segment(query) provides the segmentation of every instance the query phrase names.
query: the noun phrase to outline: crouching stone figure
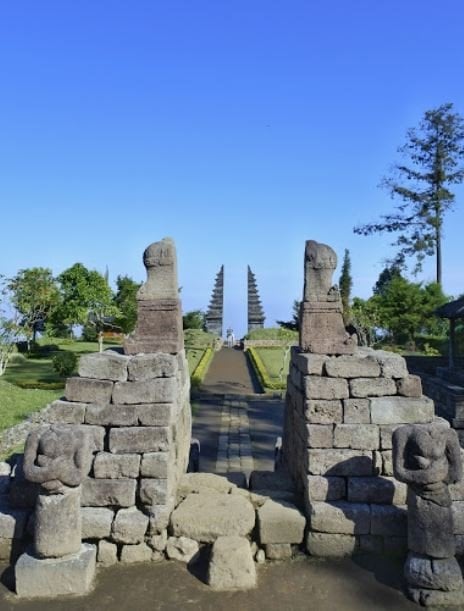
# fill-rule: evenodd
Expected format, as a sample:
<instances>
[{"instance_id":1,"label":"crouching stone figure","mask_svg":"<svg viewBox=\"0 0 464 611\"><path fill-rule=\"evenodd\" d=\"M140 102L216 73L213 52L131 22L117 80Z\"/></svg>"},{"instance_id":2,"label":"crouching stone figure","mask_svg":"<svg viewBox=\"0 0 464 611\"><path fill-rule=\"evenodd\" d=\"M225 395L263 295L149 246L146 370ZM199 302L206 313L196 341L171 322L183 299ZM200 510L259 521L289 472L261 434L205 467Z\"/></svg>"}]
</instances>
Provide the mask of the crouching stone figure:
<instances>
[{"instance_id":1,"label":"crouching stone figure","mask_svg":"<svg viewBox=\"0 0 464 611\"><path fill-rule=\"evenodd\" d=\"M464 594L462 574L455 557L455 541L453 523L452 502L448 486L462 479L462 469L459 440L456 433L445 420L437 418L434 422L427 424L416 424L401 426L393 432L393 462L394 474L397 479L408 484L408 545L409 551L404 570L408 596L416 602L425 606L464 604Z\"/></svg>"}]
</instances>

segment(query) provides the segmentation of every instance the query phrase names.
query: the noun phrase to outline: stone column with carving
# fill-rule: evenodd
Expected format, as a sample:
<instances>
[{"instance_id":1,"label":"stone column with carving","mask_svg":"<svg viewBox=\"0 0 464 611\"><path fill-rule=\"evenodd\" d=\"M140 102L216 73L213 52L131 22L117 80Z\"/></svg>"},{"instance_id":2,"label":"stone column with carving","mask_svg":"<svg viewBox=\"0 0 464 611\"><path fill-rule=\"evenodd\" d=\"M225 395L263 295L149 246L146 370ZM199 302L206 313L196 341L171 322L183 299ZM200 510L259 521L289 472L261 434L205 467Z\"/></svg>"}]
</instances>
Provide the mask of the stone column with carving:
<instances>
[{"instance_id":1,"label":"stone column with carving","mask_svg":"<svg viewBox=\"0 0 464 611\"><path fill-rule=\"evenodd\" d=\"M73 426L54 425L31 432L26 441L24 457L24 472L26 479L41 486L35 507L33 549L25 553L19 558L15 568L17 593L19 597L36 598L46 598L69 594L84 594L92 588L96 563L96 546L81 543L82 528L80 503L82 482L89 472L91 464L91 455L88 436L83 430Z\"/></svg>"},{"instance_id":2,"label":"stone column with carving","mask_svg":"<svg viewBox=\"0 0 464 611\"><path fill-rule=\"evenodd\" d=\"M432 423L401 426L394 431L392 439L393 447L393 465L395 477L408 485L408 545L409 551L404 570L408 596L415 602L425 606L464 605L464 594L462 574L456 558L452 502L448 486L462 479L462 468L459 443L457 435L444 420L438 418Z\"/></svg>"}]
</instances>

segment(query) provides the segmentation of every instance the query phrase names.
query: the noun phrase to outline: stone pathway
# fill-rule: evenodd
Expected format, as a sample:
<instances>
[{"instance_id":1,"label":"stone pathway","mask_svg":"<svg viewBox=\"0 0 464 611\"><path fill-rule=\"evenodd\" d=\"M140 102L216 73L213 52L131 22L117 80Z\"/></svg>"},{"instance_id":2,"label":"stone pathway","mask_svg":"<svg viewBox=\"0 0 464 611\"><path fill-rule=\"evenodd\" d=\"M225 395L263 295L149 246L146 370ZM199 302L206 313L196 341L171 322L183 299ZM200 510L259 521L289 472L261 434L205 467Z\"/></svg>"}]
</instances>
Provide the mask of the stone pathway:
<instances>
[{"instance_id":1,"label":"stone pathway","mask_svg":"<svg viewBox=\"0 0 464 611\"><path fill-rule=\"evenodd\" d=\"M249 421L246 401L224 399L221 419L221 427L218 442L218 447L216 467L216 473L243 472L248 475L253 469L253 461Z\"/></svg>"},{"instance_id":2,"label":"stone pathway","mask_svg":"<svg viewBox=\"0 0 464 611\"><path fill-rule=\"evenodd\" d=\"M210 394L219 394L224 395L235 394L244 395L260 393L262 392L253 370L244 352L237 348L222 348L220 351L216 352L202 385L202 392Z\"/></svg>"}]
</instances>

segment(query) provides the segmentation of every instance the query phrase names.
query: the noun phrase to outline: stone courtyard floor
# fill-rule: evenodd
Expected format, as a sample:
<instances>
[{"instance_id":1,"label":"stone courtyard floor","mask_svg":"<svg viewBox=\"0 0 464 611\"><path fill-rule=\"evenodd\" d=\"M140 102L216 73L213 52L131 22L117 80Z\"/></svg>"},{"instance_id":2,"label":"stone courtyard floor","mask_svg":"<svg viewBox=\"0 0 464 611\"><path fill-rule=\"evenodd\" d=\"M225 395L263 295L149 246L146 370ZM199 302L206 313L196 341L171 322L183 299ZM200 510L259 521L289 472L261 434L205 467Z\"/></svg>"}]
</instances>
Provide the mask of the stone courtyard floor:
<instances>
[{"instance_id":1,"label":"stone courtyard floor","mask_svg":"<svg viewBox=\"0 0 464 611\"><path fill-rule=\"evenodd\" d=\"M258 589L242 592L214 592L201 581L204 563L188 569L184 564L173 562L119 566L98 570L95 590L86 597L46 601L19 601L9 590L12 586L11 571L1 567L0 600L0 611L116 611L163 611L187 609L197 609L203 611L231 610L248 611L267 610L304 611L379 611L386 610L405 611L419 608L405 598L400 589L402 561L371 556L360 556L354 559L324 560L301 557L291 562L275 563L258 566Z\"/></svg>"}]
</instances>

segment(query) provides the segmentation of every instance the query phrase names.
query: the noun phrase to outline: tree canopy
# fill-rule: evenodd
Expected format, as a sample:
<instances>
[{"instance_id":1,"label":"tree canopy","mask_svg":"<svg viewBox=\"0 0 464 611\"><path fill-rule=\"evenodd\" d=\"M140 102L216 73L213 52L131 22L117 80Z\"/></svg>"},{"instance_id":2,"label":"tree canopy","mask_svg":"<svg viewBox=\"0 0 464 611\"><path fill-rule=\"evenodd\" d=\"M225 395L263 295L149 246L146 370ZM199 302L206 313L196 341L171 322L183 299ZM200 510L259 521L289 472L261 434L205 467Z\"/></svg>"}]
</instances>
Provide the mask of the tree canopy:
<instances>
[{"instance_id":1,"label":"tree canopy","mask_svg":"<svg viewBox=\"0 0 464 611\"><path fill-rule=\"evenodd\" d=\"M412 128L407 131L405 144L398 149L403 160L393 166L390 175L382 179L381 186L389 192L392 198L400 200L393 212L382 216L380 221L354 227L354 232L365 236L377 233L395 233L399 236L393 244L397 249L393 262L398 268L404 268L411 257L415 262L414 273L420 271L425 257L435 255L436 259L436 283L442 284L442 251L443 223L446 212L450 210L455 200L455 195L450 188L464 181L464 119L457 113L453 113L453 104L447 103L425 113L417 128Z\"/></svg>"}]
</instances>

